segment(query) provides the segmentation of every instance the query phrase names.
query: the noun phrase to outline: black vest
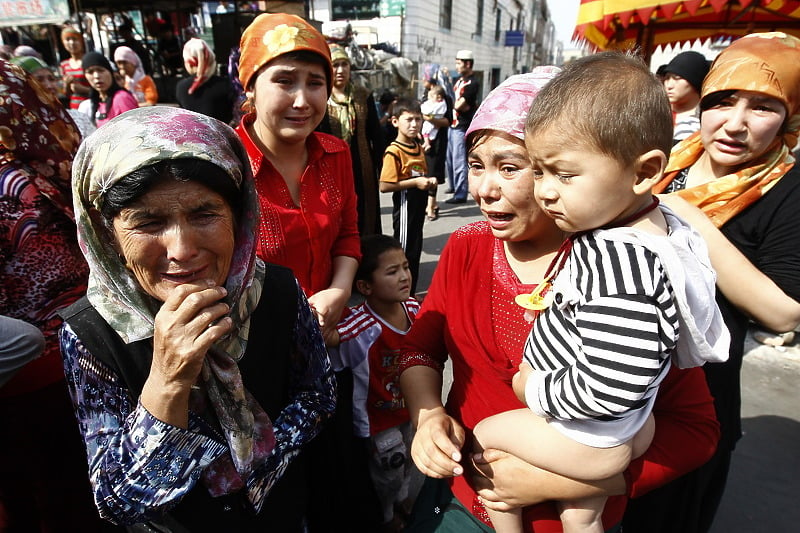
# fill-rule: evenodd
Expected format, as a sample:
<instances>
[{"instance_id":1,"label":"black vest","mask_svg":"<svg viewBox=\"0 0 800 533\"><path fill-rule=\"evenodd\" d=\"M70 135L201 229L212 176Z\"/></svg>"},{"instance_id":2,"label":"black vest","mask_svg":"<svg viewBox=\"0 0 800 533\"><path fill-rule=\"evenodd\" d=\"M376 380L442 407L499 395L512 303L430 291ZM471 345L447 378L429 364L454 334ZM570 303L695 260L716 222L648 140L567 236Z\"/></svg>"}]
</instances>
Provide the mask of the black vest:
<instances>
[{"instance_id":1,"label":"black vest","mask_svg":"<svg viewBox=\"0 0 800 533\"><path fill-rule=\"evenodd\" d=\"M296 322L298 294L294 277L290 269L268 264L260 303L251 316L249 337L245 353L239 363L244 384L274 422L290 399L290 361L294 348L294 327ZM229 531L233 532L268 531L293 532L302 530L303 516L308 512L309 476L305 455L302 451L293 461L279 481L274 485L259 514L255 516L245 503L245 495L240 493L213 498L199 482L164 519L153 521L174 531ZM60 313L90 353L114 371L127 387L132 401L137 401L149 373L152 360L152 343L150 339L126 344L84 297Z\"/></svg>"}]
</instances>

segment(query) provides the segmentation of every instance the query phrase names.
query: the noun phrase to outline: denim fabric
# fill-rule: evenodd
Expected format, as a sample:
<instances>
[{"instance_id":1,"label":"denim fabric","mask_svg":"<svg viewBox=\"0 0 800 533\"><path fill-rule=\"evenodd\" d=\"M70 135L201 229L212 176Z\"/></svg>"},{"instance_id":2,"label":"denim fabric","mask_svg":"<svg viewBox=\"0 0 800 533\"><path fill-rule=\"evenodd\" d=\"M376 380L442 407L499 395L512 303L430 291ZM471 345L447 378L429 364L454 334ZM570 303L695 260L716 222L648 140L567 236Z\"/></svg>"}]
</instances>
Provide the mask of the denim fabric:
<instances>
[{"instance_id":1,"label":"denim fabric","mask_svg":"<svg viewBox=\"0 0 800 533\"><path fill-rule=\"evenodd\" d=\"M454 192L453 197L457 199L466 199L468 194L467 171L467 157L465 143L465 131L453 128L448 129L448 139L446 165L446 170L449 182Z\"/></svg>"}]
</instances>

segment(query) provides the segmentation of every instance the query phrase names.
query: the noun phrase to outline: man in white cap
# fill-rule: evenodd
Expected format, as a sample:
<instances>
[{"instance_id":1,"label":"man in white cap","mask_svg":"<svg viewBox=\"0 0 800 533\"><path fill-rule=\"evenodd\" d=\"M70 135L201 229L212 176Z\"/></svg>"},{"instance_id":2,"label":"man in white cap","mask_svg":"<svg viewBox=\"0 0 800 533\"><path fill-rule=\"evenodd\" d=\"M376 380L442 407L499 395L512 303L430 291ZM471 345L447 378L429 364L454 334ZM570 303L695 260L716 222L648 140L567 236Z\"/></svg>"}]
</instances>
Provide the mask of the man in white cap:
<instances>
[{"instance_id":1,"label":"man in white cap","mask_svg":"<svg viewBox=\"0 0 800 533\"><path fill-rule=\"evenodd\" d=\"M468 192L467 181L467 157L465 143L465 133L478 107L479 93L479 85L473 74L474 56L472 50L459 50L456 55L456 70L460 75L454 86L453 119L448 134L446 169L453 196L445 202L451 204L460 204L466 202Z\"/></svg>"}]
</instances>

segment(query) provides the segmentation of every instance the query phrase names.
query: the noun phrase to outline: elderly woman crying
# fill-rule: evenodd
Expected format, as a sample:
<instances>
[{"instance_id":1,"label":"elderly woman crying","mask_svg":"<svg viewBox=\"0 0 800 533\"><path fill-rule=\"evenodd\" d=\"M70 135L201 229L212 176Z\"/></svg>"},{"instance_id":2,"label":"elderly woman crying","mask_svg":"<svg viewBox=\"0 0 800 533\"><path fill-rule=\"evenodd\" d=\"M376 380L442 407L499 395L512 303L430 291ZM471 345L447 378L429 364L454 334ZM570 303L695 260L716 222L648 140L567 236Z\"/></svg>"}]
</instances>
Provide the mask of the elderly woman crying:
<instances>
[{"instance_id":1,"label":"elderly woman crying","mask_svg":"<svg viewBox=\"0 0 800 533\"><path fill-rule=\"evenodd\" d=\"M140 108L117 118L84 142L76 157L73 180L79 241L90 265L88 296L65 311L61 345L70 390L86 446L95 500L102 516L119 524L148 523L174 531L246 531L257 530L301 531L307 511L306 473L300 449L313 438L334 409L334 384L322 337L302 291L288 268L266 265L256 257L257 202L247 157L234 131L216 120L182 109Z\"/></svg>"}]
</instances>

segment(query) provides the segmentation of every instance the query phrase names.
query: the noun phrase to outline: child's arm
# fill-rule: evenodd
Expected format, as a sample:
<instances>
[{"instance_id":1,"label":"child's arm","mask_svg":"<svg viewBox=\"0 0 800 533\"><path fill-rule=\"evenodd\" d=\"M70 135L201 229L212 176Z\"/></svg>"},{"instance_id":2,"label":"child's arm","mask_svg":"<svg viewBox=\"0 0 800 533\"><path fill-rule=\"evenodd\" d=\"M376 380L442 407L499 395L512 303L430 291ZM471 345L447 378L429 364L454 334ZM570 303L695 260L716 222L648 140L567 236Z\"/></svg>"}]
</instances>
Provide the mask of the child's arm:
<instances>
[{"instance_id":1,"label":"child's arm","mask_svg":"<svg viewBox=\"0 0 800 533\"><path fill-rule=\"evenodd\" d=\"M331 329L326 332L328 333L323 333L323 337L325 342L326 347L331 348L337 348L340 344L340 335L337 329Z\"/></svg>"},{"instance_id":2,"label":"child's arm","mask_svg":"<svg viewBox=\"0 0 800 533\"><path fill-rule=\"evenodd\" d=\"M379 186L381 192L395 192L408 189L416 188L422 190L430 190L436 186L437 182L435 177L428 177L420 176L402 180L397 182L390 182L380 181Z\"/></svg>"},{"instance_id":3,"label":"child's arm","mask_svg":"<svg viewBox=\"0 0 800 533\"><path fill-rule=\"evenodd\" d=\"M664 329L674 322L673 329L677 341L677 319L674 307L661 308L650 295L623 294L598 298L584 304L577 310L575 322L580 345L554 342L543 325L552 320L549 312L539 316L525 346L525 358L530 361L537 357L552 357L557 355L553 351L574 350L574 364L551 371L533 370L527 379L527 383L517 385L518 389L524 385L526 403L537 415L564 420L586 420L608 415L618 415L636 407L645 396L652 393L649 386L664 375L666 368L663 360L666 356L661 343Z\"/></svg>"}]
</instances>

